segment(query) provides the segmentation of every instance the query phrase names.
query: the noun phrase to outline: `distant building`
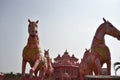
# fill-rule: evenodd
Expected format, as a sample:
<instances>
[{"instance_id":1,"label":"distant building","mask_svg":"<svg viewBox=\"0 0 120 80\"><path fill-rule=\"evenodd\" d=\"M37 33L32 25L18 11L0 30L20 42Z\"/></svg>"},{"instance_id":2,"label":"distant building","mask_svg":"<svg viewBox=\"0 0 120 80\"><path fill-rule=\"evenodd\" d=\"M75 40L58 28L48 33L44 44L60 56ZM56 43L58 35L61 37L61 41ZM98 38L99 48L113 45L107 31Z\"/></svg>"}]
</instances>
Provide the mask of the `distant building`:
<instances>
[{"instance_id":1,"label":"distant building","mask_svg":"<svg viewBox=\"0 0 120 80\"><path fill-rule=\"evenodd\" d=\"M54 70L55 80L78 80L79 70L79 64L78 60L74 55L74 53L71 57L69 54L67 51L67 49L62 56L58 55L55 59L54 57L54 63L53 64Z\"/></svg>"}]
</instances>

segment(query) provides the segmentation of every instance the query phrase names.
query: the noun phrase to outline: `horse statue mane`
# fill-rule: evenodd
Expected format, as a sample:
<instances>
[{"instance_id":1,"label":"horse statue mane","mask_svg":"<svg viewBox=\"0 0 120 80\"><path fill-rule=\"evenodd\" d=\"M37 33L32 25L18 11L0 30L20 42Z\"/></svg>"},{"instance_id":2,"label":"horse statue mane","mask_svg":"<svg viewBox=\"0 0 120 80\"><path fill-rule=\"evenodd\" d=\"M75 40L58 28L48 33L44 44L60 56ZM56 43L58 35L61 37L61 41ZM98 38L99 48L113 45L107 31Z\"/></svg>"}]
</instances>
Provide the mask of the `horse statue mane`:
<instances>
[{"instance_id":1,"label":"horse statue mane","mask_svg":"<svg viewBox=\"0 0 120 80\"><path fill-rule=\"evenodd\" d=\"M47 68L47 61L45 57L43 55L42 57L42 52L40 47L39 44L38 29L38 25L37 25L39 21L34 22L36 21L30 21L32 20L28 19L29 24L28 27L28 31L29 35L27 45L24 47L22 57L23 55L22 66L22 74L21 78L24 78L25 76L26 63L28 62L30 64L31 68L29 72L30 76L31 79L33 75L33 72L35 75L36 77L39 70L40 72L39 76L41 80L43 80L45 76Z\"/></svg>"},{"instance_id":2,"label":"horse statue mane","mask_svg":"<svg viewBox=\"0 0 120 80\"><path fill-rule=\"evenodd\" d=\"M96 31L96 32L92 41L91 47L90 50L86 50L84 54L83 59L81 62L81 64L86 64L86 67L87 65L89 70L90 68L90 75L92 71L93 73L94 71L95 75L100 75L104 74L102 72L102 67L105 62L107 65L107 72L109 76L111 73L111 56L110 51L106 44L105 45L105 40L104 38L106 34L114 37L118 39L119 41L120 39L120 31L115 27L108 21L107 21L103 18L104 23L101 24ZM89 74L87 73L83 72L86 74Z\"/></svg>"}]
</instances>

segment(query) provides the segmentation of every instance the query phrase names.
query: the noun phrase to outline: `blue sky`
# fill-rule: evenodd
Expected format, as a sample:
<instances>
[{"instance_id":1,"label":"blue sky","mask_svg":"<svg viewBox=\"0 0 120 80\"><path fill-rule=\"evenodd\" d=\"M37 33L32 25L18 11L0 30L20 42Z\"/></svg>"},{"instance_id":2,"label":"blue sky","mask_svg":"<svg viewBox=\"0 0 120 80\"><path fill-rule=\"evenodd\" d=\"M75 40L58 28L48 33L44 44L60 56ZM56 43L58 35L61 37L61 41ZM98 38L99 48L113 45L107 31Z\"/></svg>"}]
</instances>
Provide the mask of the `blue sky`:
<instances>
[{"instance_id":1,"label":"blue sky","mask_svg":"<svg viewBox=\"0 0 120 80\"><path fill-rule=\"evenodd\" d=\"M28 18L34 21L39 20L39 29L40 45L43 51L45 50L43 49L50 49L50 56L53 58L57 57L58 54L63 54L66 49L67 49L70 55L74 54L77 58L81 59L84 53L85 49L86 48L90 48L93 37L96 30L99 25L103 22L102 18L104 17L111 22L114 26L120 30L120 9L119 11L120 5L120 1L118 0L1 0L0 3L0 37L1 35L0 42L0 72L13 72L18 73L16 72L21 72L22 52L23 49L27 42L28 34L27 28L28 26ZM120 52L119 54L120 41L110 36L105 36L106 43L110 49L111 53L112 68L112 74L114 74L113 67L113 63L117 61L120 61ZM27 72L29 68L28 66L30 65L27 65ZM120 70L119 73L117 74L120 74Z\"/></svg>"}]
</instances>

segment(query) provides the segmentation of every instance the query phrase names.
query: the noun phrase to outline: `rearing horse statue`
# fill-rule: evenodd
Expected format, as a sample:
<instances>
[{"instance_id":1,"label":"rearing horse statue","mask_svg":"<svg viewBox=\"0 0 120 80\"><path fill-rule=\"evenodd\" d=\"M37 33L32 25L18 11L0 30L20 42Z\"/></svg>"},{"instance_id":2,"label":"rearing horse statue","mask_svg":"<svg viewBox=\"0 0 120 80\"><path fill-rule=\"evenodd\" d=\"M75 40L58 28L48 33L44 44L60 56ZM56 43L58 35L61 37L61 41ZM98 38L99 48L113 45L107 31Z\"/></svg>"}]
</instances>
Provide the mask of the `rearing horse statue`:
<instances>
[{"instance_id":1,"label":"rearing horse statue","mask_svg":"<svg viewBox=\"0 0 120 80\"><path fill-rule=\"evenodd\" d=\"M108 21L107 21L103 18L104 23L101 24L98 28L93 39L91 47L91 54L95 56L96 56L95 61L95 66L96 66L98 70L98 74L102 74L102 67L105 62L107 65L107 70L109 76L111 73L111 57L109 49L106 45L105 43L105 39L104 38L106 34L114 37L118 39L119 41L120 39L120 31L116 28Z\"/></svg>"},{"instance_id":2,"label":"rearing horse statue","mask_svg":"<svg viewBox=\"0 0 120 80\"><path fill-rule=\"evenodd\" d=\"M28 27L28 31L29 35L27 45L24 47L22 57L23 55L22 66L22 79L25 75L26 63L28 62L29 63L31 67L30 71L29 75L30 73L30 77L31 79L34 72L35 76L37 76L37 73L40 69L40 75L39 75L41 79L42 80L43 80L46 73L47 67L47 61L45 57L43 57L41 52L42 52L40 47L39 44L38 29L38 24L37 26L38 22L39 21L33 22L35 21L31 21L28 19L29 24Z\"/></svg>"}]
</instances>

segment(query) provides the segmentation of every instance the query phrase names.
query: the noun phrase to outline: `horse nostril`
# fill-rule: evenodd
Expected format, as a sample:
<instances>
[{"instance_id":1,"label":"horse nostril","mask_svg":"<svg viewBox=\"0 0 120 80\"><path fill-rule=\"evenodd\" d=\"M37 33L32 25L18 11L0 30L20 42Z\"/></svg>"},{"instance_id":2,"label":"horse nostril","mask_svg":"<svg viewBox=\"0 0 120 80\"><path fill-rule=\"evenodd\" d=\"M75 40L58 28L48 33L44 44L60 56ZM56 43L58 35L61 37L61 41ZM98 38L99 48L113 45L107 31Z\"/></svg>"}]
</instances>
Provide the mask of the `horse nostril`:
<instances>
[{"instance_id":1,"label":"horse nostril","mask_svg":"<svg viewBox=\"0 0 120 80\"><path fill-rule=\"evenodd\" d=\"M36 32L37 34L37 31Z\"/></svg>"}]
</instances>

